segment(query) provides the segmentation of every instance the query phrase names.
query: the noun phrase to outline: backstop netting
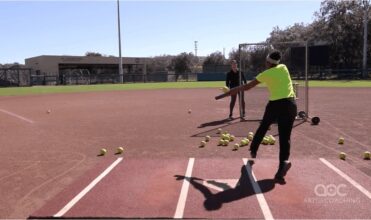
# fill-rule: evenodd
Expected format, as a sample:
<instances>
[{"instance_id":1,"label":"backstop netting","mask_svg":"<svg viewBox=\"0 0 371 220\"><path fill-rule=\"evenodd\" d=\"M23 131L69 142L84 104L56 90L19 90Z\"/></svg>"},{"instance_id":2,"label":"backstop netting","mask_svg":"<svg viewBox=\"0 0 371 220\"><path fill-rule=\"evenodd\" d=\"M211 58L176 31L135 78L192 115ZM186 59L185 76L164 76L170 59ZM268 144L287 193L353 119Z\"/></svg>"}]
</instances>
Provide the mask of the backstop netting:
<instances>
[{"instance_id":1,"label":"backstop netting","mask_svg":"<svg viewBox=\"0 0 371 220\"><path fill-rule=\"evenodd\" d=\"M239 67L246 78L248 80L254 79L257 75L266 69L265 63L267 55L271 52L277 50L281 52L282 56L281 63L286 65L290 73L297 99L298 111L304 111L308 114L308 82L307 77L308 63L307 42L280 42L278 43L245 43L239 45ZM264 110L269 98L269 93L264 84L263 84L244 93L244 97L246 105L246 119L261 120L263 117Z\"/></svg>"}]
</instances>

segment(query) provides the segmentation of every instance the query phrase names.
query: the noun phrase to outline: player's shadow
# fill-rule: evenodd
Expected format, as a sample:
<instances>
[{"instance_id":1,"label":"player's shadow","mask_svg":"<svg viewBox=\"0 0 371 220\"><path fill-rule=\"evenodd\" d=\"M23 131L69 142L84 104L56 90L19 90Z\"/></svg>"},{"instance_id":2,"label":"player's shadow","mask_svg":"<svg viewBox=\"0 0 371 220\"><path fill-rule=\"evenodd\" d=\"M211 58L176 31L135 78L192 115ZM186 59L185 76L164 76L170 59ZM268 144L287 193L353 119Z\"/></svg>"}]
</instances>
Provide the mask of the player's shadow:
<instances>
[{"instance_id":1,"label":"player's shadow","mask_svg":"<svg viewBox=\"0 0 371 220\"><path fill-rule=\"evenodd\" d=\"M202 128L210 126L215 126L219 125L228 124L232 122L234 120L238 118L235 118L231 119L227 118L225 119L219 120L203 123L198 126L198 128Z\"/></svg>"},{"instance_id":2,"label":"player's shadow","mask_svg":"<svg viewBox=\"0 0 371 220\"><path fill-rule=\"evenodd\" d=\"M262 120L258 119L247 119L236 117L237 118L230 119L228 118L214 121L208 122L203 123L198 126L198 128L202 128L210 126L214 126L223 125L227 126L233 124L243 122L259 122Z\"/></svg>"},{"instance_id":3,"label":"player's shadow","mask_svg":"<svg viewBox=\"0 0 371 220\"><path fill-rule=\"evenodd\" d=\"M202 182L204 179L196 177L188 177L177 175L175 176L177 180L181 180L185 179L190 182L191 185L202 193L205 199L203 204L205 209L209 211L217 210L221 208L224 203L227 203L242 199L247 197L256 195L254 188L250 180L249 175L251 175L251 171L247 172L250 170L249 165L241 167L241 175L236 186L233 189L224 183L220 183L213 181L213 185L225 190L215 193L211 192L209 188L203 185ZM264 179L256 182L259 186L262 194L263 193L273 190L277 182L273 179Z\"/></svg>"},{"instance_id":4,"label":"player's shadow","mask_svg":"<svg viewBox=\"0 0 371 220\"><path fill-rule=\"evenodd\" d=\"M215 126L218 124L216 123L221 123L219 127L204 131L191 135L191 137L203 137L207 135L209 135L213 137L219 136L219 133L217 132L219 128L223 130L224 131L228 131L232 133L235 137L246 137L248 131L255 131L259 126L262 120L258 119L248 119L250 120L236 121L230 121L227 123L222 124L223 120L205 123L201 124L198 128L202 128L202 126L206 127L207 126ZM276 122L272 123L270 128L272 128L267 131L274 136L278 137L278 126ZM298 119L294 121L293 129L302 125L306 123L307 122L301 119Z\"/></svg>"}]
</instances>

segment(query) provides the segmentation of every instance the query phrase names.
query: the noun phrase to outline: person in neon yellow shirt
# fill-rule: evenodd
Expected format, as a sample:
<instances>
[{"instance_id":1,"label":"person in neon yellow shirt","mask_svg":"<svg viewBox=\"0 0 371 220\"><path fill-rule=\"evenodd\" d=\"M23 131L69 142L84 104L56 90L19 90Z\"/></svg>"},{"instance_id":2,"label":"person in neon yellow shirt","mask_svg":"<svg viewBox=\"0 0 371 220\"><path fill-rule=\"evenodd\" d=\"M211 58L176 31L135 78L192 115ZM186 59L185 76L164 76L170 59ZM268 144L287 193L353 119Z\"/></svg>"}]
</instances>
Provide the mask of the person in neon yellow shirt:
<instances>
[{"instance_id":1,"label":"person in neon yellow shirt","mask_svg":"<svg viewBox=\"0 0 371 220\"><path fill-rule=\"evenodd\" d=\"M294 121L297 114L297 107L295 99L295 93L292 84L290 74L287 68L284 64L280 64L281 52L275 51L267 55L266 64L267 69L261 73L257 75L255 79L244 85L230 90L227 95L237 94L240 91L248 90L254 87L260 83L264 83L266 84L270 94L268 103L261 123L257 130L250 147L250 154L252 158L256 158L257 152L262 141L270 125L274 122L278 122L279 140L280 147L279 158L279 166L276 174L275 175L275 179L280 182L285 182L284 178L291 166L291 162L289 160L291 144L291 133Z\"/></svg>"}]
</instances>

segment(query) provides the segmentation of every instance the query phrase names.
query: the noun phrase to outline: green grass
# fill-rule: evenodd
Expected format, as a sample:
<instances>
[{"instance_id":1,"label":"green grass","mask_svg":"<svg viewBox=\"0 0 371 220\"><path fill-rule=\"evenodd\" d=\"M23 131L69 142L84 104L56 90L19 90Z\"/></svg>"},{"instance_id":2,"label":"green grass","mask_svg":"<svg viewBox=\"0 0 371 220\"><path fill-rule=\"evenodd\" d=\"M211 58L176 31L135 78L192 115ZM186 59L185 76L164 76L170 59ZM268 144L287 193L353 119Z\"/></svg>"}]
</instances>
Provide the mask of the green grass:
<instances>
[{"instance_id":1,"label":"green grass","mask_svg":"<svg viewBox=\"0 0 371 220\"><path fill-rule=\"evenodd\" d=\"M119 84L110 84L88 85L83 85L61 86L44 86L24 87L0 88L0 96L8 96L27 95L42 94L65 93L92 92L107 91L135 90L161 89L173 89L196 88L216 88L224 86L224 82L165 82L163 83L141 83Z\"/></svg>"},{"instance_id":2,"label":"green grass","mask_svg":"<svg viewBox=\"0 0 371 220\"><path fill-rule=\"evenodd\" d=\"M119 84L111 84L89 85L65 86L44 86L24 87L4 88L0 88L0 96L10 96L29 95L42 94L65 93L92 92L107 91L135 90L160 89L173 89L196 88L219 88L225 85L223 81L218 81L216 82L176 82L154 83L141 83ZM367 87L371 88L371 81L359 81L310 81L309 84L310 87L341 87L354 88ZM303 80L298 82L303 85Z\"/></svg>"},{"instance_id":3,"label":"green grass","mask_svg":"<svg viewBox=\"0 0 371 220\"><path fill-rule=\"evenodd\" d=\"M344 80L333 80L323 81L311 80L313 81L309 81L309 87L330 87L349 88L363 88L367 87L371 88L371 80L350 80L352 81ZM304 82L299 82L302 84L304 84Z\"/></svg>"}]
</instances>

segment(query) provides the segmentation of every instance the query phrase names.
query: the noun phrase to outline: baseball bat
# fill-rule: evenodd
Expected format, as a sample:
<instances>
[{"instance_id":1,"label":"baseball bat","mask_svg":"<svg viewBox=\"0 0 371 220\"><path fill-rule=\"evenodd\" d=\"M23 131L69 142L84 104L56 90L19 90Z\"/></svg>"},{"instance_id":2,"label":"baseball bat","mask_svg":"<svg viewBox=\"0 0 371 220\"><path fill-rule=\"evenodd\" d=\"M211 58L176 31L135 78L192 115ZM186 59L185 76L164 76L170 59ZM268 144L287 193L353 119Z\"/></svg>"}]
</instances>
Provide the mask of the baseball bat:
<instances>
[{"instance_id":1,"label":"baseball bat","mask_svg":"<svg viewBox=\"0 0 371 220\"><path fill-rule=\"evenodd\" d=\"M245 85L240 85L242 86L235 87L231 89L227 92L219 95L215 97L215 100L218 100L228 96L236 94L241 90L243 90L243 86Z\"/></svg>"}]
</instances>

